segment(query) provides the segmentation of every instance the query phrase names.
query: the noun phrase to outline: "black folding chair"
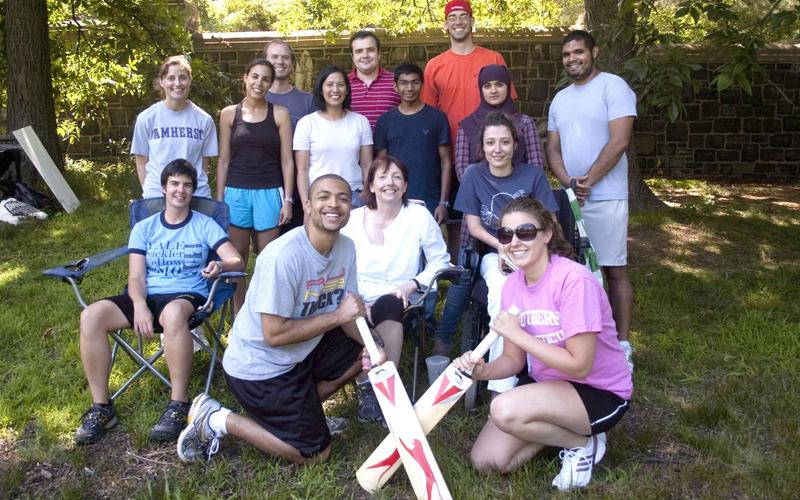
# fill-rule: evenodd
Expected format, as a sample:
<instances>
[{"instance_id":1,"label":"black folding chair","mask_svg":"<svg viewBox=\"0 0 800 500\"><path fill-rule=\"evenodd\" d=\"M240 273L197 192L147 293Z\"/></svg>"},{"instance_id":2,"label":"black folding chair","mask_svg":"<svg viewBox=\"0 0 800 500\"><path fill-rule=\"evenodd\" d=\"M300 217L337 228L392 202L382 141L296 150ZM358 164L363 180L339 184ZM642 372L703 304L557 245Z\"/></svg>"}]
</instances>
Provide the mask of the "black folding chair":
<instances>
[{"instance_id":1,"label":"black folding chair","mask_svg":"<svg viewBox=\"0 0 800 500\"><path fill-rule=\"evenodd\" d=\"M204 391L208 393L212 380L216 364L220 361L218 354L225 349L221 340L227 310L236 285L232 280L246 276L244 272L225 272L212 282L208 283L208 300L189 318L189 324L195 344L210 355L211 359ZM164 353L163 345L151 356L146 356L141 336L131 333L120 330L108 333L114 341L109 374L115 364L117 352L121 349L139 366L134 374L124 382L109 399L114 400L145 372L150 372L170 389L172 383L153 365ZM43 271L44 275L61 280L70 285L81 307L85 309L88 305L82 296L79 286L87 274L93 270L128 254L128 249L126 245L94 255L60 266ZM229 224L228 208L226 204L211 199L194 197L191 202L191 209L213 218L227 233ZM141 220L164 210L165 198L147 198L133 201L130 208L130 228ZM218 309L220 313L216 324L212 324L211 317ZM195 329L203 324L202 334ZM129 341L127 337L135 337L135 342ZM208 258L212 259L217 256L212 253ZM163 332L159 327L156 332Z\"/></svg>"}]
</instances>

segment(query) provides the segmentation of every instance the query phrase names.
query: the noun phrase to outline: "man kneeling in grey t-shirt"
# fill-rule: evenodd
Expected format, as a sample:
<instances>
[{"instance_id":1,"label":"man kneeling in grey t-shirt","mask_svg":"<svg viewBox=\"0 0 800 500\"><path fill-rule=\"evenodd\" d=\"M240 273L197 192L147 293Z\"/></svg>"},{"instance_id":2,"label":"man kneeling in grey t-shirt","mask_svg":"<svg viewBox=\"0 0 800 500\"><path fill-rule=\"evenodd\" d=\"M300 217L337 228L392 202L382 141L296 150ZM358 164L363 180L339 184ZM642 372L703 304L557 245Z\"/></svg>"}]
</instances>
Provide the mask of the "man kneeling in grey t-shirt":
<instances>
[{"instance_id":1,"label":"man kneeling in grey t-shirt","mask_svg":"<svg viewBox=\"0 0 800 500\"><path fill-rule=\"evenodd\" d=\"M204 393L196 397L190 410L189 424L178 439L178 454L183 461L194 461L204 454L210 457L218 450L220 437L230 434L247 441L265 453L299 463L323 462L329 457L331 433L338 431L343 419L327 418L320 403L362 371L362 344L354 320L366 314L364 302L357 293L355 248L352 241L338 232L348 221L351 208L351 189L345 180L335 175L323 175L310 186L306 209L308 216L306 225L292 230L266 247L257 259L254 273L243 307L234 322L223 361L225 376L231 390L248 415L234 414Z\"/></svg>"}]
</instances>

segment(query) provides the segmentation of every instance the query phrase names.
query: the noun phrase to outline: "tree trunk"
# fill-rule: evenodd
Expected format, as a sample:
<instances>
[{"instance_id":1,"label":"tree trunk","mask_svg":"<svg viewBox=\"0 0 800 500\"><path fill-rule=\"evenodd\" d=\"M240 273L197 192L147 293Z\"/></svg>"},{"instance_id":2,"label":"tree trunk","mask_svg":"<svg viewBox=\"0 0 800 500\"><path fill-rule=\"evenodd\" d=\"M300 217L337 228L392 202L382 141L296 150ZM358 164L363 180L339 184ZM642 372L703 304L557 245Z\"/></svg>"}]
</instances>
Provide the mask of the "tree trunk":
<instances>
[{"instance_id":1,"label":"tree trunk","mask_svg":"<svg viewBox=\"0 0 800 500\"><path fill-rule=\"evenodd\" d=\"M600 50L599 57L602 66L614 73L619 73L627 54L631 53L634 43L633 37L625 39L614 38L607 32L613 23L620 22L619 4L618 0L583 0L586 12L586 23L597 39ZM631 211L664 209L666 205L656 196L644 182L639 168L635 145L635 141L631 139L631 144L627 152L629 175L629 207ZM632 14L629 18L620 21L634 25L635 19Z\"/></svg>"},{"instance_id":2,"label":"tree trunk","mask_svg":"<svg viewBox=\"0 0 800 500\"><path fill-rule=\"evenodd\" d=\"M8 84L8 132L31 125L59 169L63 170L63 159L57 136L49 43L47 5L46 0L6 0L5 40Z\"/></svg>"}]
</instances>

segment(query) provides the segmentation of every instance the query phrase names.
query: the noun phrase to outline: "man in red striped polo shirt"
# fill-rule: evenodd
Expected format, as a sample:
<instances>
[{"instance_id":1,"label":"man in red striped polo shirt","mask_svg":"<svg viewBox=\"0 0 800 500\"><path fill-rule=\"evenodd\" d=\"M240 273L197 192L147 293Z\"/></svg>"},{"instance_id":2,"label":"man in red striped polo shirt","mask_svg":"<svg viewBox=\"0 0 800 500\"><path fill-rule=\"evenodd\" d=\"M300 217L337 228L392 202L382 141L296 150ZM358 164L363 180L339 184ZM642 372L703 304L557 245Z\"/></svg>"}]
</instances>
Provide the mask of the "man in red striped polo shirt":
<instances>
[{"instance_id":1,"label":"man in red striped polo shirt","mask_svg":"<svg viewBox=\"0 0 800 500\"><path fill-rule=\"evenodd\" d=\"M400 103L400 98L394 87L394 76L392 72L380 68L380 41L373 32L361 30L353 34L350 39L350 46L354 69L349 74L352 95L351 102L351 111L364 115L368 119L374 133L378 117Z\"/></svg>"}]
</instances>

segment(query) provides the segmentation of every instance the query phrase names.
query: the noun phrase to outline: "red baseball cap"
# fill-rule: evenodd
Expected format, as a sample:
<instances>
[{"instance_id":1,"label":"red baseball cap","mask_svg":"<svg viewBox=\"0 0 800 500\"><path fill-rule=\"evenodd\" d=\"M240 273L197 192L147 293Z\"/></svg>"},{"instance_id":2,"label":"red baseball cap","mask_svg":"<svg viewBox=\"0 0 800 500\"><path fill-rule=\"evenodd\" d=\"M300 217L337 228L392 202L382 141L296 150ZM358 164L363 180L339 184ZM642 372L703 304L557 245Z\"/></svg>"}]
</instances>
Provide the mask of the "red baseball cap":
<instances>
[{"instance_id":1,"label":"red baseball cap","mask_svg":"<svg viewBox=\"0 0 800 500\"><path fill-rule=\"evenodd\" d=\"M471 17L473 13L472 11L471 4L466 0L451 0L445 4L445 17L447 17L451 12L461 10L467 12Z\"/></svg>"}]
</instances>

